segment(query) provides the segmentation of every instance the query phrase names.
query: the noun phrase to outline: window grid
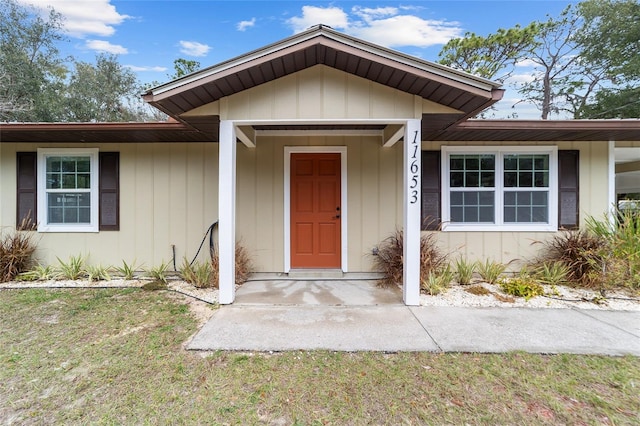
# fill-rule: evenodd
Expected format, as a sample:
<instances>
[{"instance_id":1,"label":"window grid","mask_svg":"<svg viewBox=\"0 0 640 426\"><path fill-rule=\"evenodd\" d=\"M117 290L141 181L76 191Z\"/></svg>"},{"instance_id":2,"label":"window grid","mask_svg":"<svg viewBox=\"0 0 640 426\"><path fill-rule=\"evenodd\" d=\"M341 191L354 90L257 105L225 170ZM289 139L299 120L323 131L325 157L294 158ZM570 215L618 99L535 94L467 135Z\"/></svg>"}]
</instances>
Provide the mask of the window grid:
<instances>
[{"instance_id":1,"label":"window grid","mask_svg":"<svg viewBox=\"0 0 640 426\"><path fill-rule=\"evenodd\" d=\"M471 229L495 229L490 227L509 225L524 229L529 225L534 226L546 225L555 226L551 211L556 208L556 201L552 201L550 190L552 186L552 165L556 160L554 147L536 148L534 152L503 150L493 151L477 147L471 147L471 152L454 148L442 148L447 154L443 159L449 167L445 191L446 208L448 212L447 222L462 227L469 225ZM451 174L474 169L461 166L463 160L473 157L480 158L490 156L495 157L495 187L470 187L455 186ZM488 213L480 214L482 208L490 207L490 204L474 204L475 198L469 203L460 193L470 193L479 196L488 192L494 197L492 209L493 217ZM478 172L487 170L478 168ZM481 153L473 154L482 149Z\"/></svg>"},{"instance_id":2,"label":"window grid","mask_svg":"<svg viewBox=\"0 0 640 426\"><path fill-rule=\"evenodd\" d=\"M450 204L450 221L456 223L495 223L495 154L454 154L449 157L450 172L449 179L451 195Z\"/></svg>"}]
</instances>

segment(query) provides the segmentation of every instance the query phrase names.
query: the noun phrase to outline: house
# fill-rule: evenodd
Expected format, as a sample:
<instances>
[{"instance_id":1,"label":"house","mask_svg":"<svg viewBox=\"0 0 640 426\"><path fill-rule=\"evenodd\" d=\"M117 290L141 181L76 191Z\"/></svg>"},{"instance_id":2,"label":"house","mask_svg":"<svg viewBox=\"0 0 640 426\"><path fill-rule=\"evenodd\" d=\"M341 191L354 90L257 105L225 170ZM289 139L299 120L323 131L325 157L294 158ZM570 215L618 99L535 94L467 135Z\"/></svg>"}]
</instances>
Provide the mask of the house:
<instances>
[{"instance_id":1,"label":"house","mask_svg":"<svg viewBox=\"0 0 640 426\"><path fill-rule=\"evenodd\" d=\"M147 91L145 101L172 117L164 123L13 123L0 125L0 225L15 226L28 215L37 219L38 257L44 264L84 253L94 263L119 265L123 259L151 266L172 259L192 256L209 225L219 221L220 303L233 303L235 295L234 276L235 241L240 239L253 256L256 271L282 274L327 269L348 273L371 271L371 250L399 227L405 231L403 295L406 305L419 304L419 241L421 232L436 232L442 247L470 259L489 258L504 262L531 257L535 250L530 241L547 239L561 228L579 227L588 216L603 216L616 200L616 179L625 180L624 192L640 192L640 120L539 121L479 120L471 119L503 97L503 90L496 83L359 40L320 25L291 37Z\"/></svg>"}]
</instances>

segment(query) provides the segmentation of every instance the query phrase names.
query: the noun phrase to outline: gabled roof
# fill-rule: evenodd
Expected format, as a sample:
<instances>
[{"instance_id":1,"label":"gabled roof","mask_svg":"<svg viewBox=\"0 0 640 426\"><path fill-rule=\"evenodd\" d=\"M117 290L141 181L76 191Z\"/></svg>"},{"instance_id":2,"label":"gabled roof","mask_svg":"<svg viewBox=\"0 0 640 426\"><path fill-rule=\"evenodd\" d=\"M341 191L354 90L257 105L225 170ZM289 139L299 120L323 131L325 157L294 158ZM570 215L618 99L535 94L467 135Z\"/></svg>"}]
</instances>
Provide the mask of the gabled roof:
<instances>
[{"instance_id":1,"label":"gabled roof","mask_svg":"<svg viewBox=\"0 0 640 426\"><path fill-rule=\"evenodd\" d=\"M215 130L215 124L201 118L197 122L185 117L180 117L183 113L219 99L319 64L325 65L461 111L461 114L439 114L428 117L432 120L424 120L424 130L439 130L473 116L501 99L503 92L498 83L431 62L426 61L343 34L324 25L320 25L275 43L151 89L142 96L146 101L174 118L185 121L199 129Z\"/></svg>"}]
</instances>

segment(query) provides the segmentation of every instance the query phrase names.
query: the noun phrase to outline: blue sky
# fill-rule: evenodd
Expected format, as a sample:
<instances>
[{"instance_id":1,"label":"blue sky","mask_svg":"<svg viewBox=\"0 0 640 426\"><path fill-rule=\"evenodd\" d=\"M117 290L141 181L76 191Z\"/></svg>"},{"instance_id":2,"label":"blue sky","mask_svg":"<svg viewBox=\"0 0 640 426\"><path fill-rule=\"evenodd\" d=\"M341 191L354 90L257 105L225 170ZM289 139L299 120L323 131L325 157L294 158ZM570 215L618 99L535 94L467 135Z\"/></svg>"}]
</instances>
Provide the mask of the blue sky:
<instances>
[{"instance_id":1,"label":"blue sky","mask_svg":"<svg viewBox=\"0 0 640 426\"><path fill-rule=\"evenodd\" d=\"M547 14L555 16L571 2L556 0L512 0L508 1L466 0L432 1L409 0L405 2L389 1L334 1L330 2L298 1L250 1L100 0L18 0L42 7L51 6L64 16L67 39L60 47L63 52L83 61L92 62L96 54L104 52L117 54L121 63L135 71L142 82L167 81L167 75L173 73L173 60L182 58L199 61L203 67L210 66L282 39L316 24L324 23L339 31L434 62L442 46L448 40L468 32L484 35L519 24L525 25L535 20L544 20ZM502 107L507 114L517 100L517 92L507 90ZM519 118L534 118L536 112L521 104L518 109ZM513 79L527 79L532 71L523 66Z\"/></svg>"}]
</instances>

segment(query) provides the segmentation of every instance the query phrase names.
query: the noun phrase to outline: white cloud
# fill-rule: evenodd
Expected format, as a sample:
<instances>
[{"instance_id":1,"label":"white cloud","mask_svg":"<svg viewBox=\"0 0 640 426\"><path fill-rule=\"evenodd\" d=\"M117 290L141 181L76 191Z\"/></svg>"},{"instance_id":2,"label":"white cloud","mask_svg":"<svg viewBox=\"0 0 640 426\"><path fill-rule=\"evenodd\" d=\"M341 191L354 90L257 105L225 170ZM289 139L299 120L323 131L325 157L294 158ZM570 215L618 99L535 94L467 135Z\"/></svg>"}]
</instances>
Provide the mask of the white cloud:
<instances>
[{"instance_id":1,"label":"white cloud","mask_svg":"<svg viewBox=\"0 0 640 426\"><path fill-rule=\"evenodd\" d=\"M102 40L87 40L85 44L86 47L92 50L113 54L128 54L128 49L120 45L111 44L110 42Z\"/></svg>"},{"instance_id":2,"label":"white cloud","mask_svg":"<svg viewBox=\"0 0 640 426\"><path fill-rule=\"evenodd\" d=\"M63 25L66 32L70 35L76 37L83 38L88 35L106 36L110 36L114 34L115 30L114 26L119 25L131 16L118 13L115 6L110 4L110 0L75 1L63 0L18 0L24 4L31 4L39 8L44 9L51 7L64 17Z\"/></svg>"},{"instance_id":3,"label":"white cloud","mask_svg":"<svg viewBox=\"0 0 640 426\"><path fill-rule=\"evenodd\" d=\"M462 32L458 24L445 21L425 20L417 16L405 15L399 15L388 18L369 21L366 26L355 27L350 29L349 33L355 36L369 41L378 44L389 47L408 46L427 47L447 43L450 39L460 37Z\"/></svg>"},{"instance_id":4,"label":"white cloud","mask_svg":"<svg viewBox=\"0 0 640 426\"><path fill-rule=\"evenodd\" d=\"M240 31L245 31L246 29L254 26L256 22L256 18L255 17L248 21L242 21L237 24L237 30Z\"/></svg>"},{"instance_id":5,"label":"white cloud","mask_svg":"<svg viewBox=\"0 0 640 426\"><path fill-rule=\"evenodd\" d=\"M349 22L347 14L343 9L336 7L329 7L325 8L312 6L302 6L302 16L290 18L287 22L293 29L295 34L296 33L307 30L309 27L320 24L327 25L335 29L347 29L349 25Z\"/></svg>"},{"instance_id":6,"label":"white cloud","mask_svg":"<svg viewBox=\"0 0 640 426\"><path fill-rule=\"evenodd\" d=\"M142 66L128 65L124 65L124 67L128 68L135 72L163 72L167 71L167 67L157 66Z\"/></svg>"},{"instance_id":7,"label":"white cloud","mask_svg":"<svg viewBox=\"0 0 640 426\"><path fill-rule=\"evenodd\" d=\"M351 8L351 15L338 7L328 7L302 6L302 15L290 18L287 22L295 33L305 30L314 25L325 24L344 31L348 34L361 38L374 43L389 47L407 46L426 47L434 45L444 44L453 38L460 37L464 34L458 22L439 20L427 20L415 15L407 14L409 9L405 8L385 7L373 8L357 7Z\"/></svg>"},{"instance_id":8,"label":"white cloud","mask_svg":"<svg viewBox=\"0 0 640 426\"><path fill-rule=\"evenodd\" d=\"M211 47L205 44L193 41L186 41L182 40L178 42L181 47L180 52L186 55L198 57L204 56L210 51Z\"/></svg>"},{"instance_id":9,"label":"white cloud","mask_svg":"<svg viewBox=\"0 0 640 426\"><path fill-rule=\"evenodd\" d=\"M510 84L527 83L534 81L536 75L533 71L529 73L524 73L514 74L509 77L505 82L506 84Z\"/></svg>"},{"instance_id":10,"label":"white cloud","mask_svg":"<svg viewBox=\"0 0 640 426\"><path fill-rule=\"evenodd\" d=\"M515 66L520 67L534 67L538 65L532 60L530 59L522 59L518 61L517 61L515 65Z\"/></svg>"}]
</instances>

